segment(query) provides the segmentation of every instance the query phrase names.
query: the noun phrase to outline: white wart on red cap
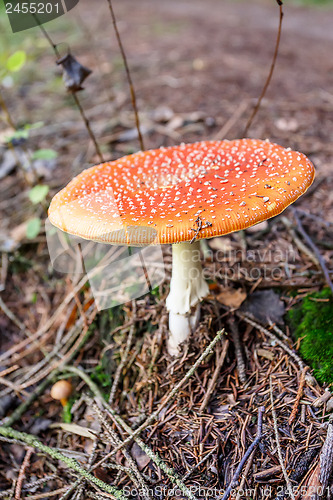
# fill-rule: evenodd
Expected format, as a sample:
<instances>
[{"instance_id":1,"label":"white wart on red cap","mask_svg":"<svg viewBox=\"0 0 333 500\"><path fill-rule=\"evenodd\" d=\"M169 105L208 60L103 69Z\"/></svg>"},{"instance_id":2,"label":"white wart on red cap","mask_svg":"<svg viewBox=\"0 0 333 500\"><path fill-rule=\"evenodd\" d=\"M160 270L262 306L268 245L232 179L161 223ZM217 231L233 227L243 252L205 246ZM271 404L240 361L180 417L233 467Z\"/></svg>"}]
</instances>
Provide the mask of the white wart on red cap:
<instances>
[{"instance_id":1,"label":"white wart on red cap","mask_svg":"<svg viewBox=\"0 0 333 500\"><path fill-rule=\"evenodd\" d=\"M246 139L231 141L207 141L141 152L89 168L75 178L53 198L49 211L49 218L53 224L66 232L97 241L121 245L128 244L133 245L158 244L191 241L195 233L196 239L209 238L246 228L280 213L306 191L313 181L314 171L312 163L302 154L266 141Z\"/></svg>"}]
</instances>

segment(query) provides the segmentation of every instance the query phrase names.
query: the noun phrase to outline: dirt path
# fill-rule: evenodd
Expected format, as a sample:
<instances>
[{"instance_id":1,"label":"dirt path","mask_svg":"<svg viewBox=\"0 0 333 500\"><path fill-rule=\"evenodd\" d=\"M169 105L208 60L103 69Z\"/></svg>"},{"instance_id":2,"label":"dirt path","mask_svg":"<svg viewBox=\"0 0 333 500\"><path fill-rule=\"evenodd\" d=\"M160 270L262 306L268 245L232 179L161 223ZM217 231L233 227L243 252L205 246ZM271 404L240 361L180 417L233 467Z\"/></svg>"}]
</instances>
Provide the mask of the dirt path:
<instances>
[{"instance_id":1,"label":"dirt path","mask_svg":"<svg viewBox=\"0 0 333 500\"><path fill-rule=\"evenodd\" d=\"M129 0L115 5L120 28L132 67L142 110L153 109L163 103L178 112L201 110L215 118L218 125L222 125L231 117L243 99L255 99L259 94L268 71L275 43L278 20L278 8L274 2L233 2L212 0L198 1L140 1L140 6L133 0ZM332 152L331 139L333 132L333 64L332 60L333 20L333 9L320 9L298 8L285 5L282 41L275 74L262 109L251 130L251 135L265 137L302 149L307 153L325 154L325 160L331 161ZM102 3L95 19L104 26L102 47L110 44L105 35L111 28ZM249 113L249 109L228 133L229 138L239 136ZM117 47L113 44L112 54L117 54ZM82 6L82 13L86 12L85 2ZM148 140L148 147L155 145ZM281 124L281 118L289 122ZM207 133L215 134L216 130Z\"/></svg>"}]
</instances>

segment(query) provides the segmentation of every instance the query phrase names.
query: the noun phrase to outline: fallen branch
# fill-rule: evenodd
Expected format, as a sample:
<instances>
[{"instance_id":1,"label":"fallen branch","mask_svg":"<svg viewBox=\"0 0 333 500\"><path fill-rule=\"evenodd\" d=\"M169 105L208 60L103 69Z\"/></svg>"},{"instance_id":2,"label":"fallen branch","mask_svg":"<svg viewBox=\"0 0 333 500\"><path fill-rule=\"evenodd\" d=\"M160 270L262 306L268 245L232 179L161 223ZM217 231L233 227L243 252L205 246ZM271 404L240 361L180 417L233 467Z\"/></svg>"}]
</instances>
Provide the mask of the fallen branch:
<instances>
[{"instance_id":1,"label":"fallen branch","mask_svg":"<svg viewBox=\"0 0 333 500\"><path fill-rule=\"evenodd\" d=\"M123 495L122 491L119 490L112 486L105 483L96 477L92 475L79 465L77 461L64 455L56 449L48 447L39 441L35 436L17 431L9 427L0 427L0 434L6 437L17 439L25 443L30 447L40 450L55 459L64 462L70 468L74 470L84 477L90 482L98 486L102 490L111 494L116 498L122 500L126 500L127 497Z\"/></svg>"},{"instance_id":2,"label":"fallen branch","mask_svg":"<svg viewBox=\"0 0 333 500\"><path fill-rule=\"evenodd\" d=\"M333 418L331 417L328 425L328 429L327 434L320 456L320 471L319 478L320 484L323 490L326 490L328 486L330 477L331 477L333 470Z\"/></svg>"},{"instance_id":3,"label":"fallen branch","mask_svg":"<svg viewBox=\"0 0 333 500\"><path fill-rule=\"evenodd\" d=\"M65 367L68 372L78 376L85 382L93 393L98 403L102 404L108 412L125 431L129 434L129 438L121 443L121 448L125 445L125 441L130 441L135 440L140 447L162 471L166 473L170 480L178 486L184 494L191 500L196 500L196 498L186 486L174 470L167 466L162 460L157 453L153 452L139 437L134 435L135 433L114 411L104 399L97 386L84 371L74 367ZM114 454L114 450L113 450L91 468L92 471L103 464L109 458ZM222 332L220 332L222 336Z\"/></svg>"},{"instance_id":4,"label":"fallen branch","mask_svg":"<svg viewBox=\"0 0 333 500\"><path fill-rule=\"evenodd\" d=\"M30 459L33 453L33 448L28 448L20 469L15 489L15 494L14 499L16 500L20 500L21 496L22 488L23 481L25 477L25 472L30 463Z\"/></svg>"}]
</instances>

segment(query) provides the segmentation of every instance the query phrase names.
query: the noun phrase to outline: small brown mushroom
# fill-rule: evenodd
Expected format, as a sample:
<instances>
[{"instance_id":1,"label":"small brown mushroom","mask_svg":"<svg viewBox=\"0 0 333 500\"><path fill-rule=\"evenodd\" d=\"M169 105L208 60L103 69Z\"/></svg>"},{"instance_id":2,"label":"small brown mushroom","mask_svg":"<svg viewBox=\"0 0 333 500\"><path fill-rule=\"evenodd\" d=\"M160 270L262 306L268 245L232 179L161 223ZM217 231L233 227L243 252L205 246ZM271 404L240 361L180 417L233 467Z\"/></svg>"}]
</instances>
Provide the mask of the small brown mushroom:
<instances>
[{"instance_id":1,"label":"small brown mushroom","mask_svg":"<svg viewBox=\"0 0 333 500\"><path fill-rule=\"evenodd\" d=\"M54 384L51 389L50 393L52 398L60 401L63 407L65 407L72 392L72 387L71 383L66 380L60 380Z\"/></svg>"}]
</instances>

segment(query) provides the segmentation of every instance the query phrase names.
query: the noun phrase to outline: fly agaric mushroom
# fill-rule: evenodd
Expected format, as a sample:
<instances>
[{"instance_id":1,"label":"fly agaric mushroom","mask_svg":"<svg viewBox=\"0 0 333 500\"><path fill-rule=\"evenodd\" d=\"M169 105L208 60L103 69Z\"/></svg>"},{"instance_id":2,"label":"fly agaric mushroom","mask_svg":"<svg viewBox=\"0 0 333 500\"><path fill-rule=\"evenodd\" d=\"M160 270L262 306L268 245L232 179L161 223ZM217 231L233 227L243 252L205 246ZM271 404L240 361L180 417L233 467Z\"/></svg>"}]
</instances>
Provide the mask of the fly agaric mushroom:
<instances>
[{"instance_id":1,"label":"fly agaric mushroom","mask_svg":"<svg viewBox=\"0 0 333 500\"><path fill-rule=\"evenodd\" d=\"M189 336L193 319L193 307L208 294L208 286L203 276L199 250L199 240L222 235L246 228L279 214L307 190L314 178L313 164L302 154L266 141L246 139L231 141L207 141L141 152L95 166L82 172L54 197L50 205L49 216L51 223L66 232L99 242L121 245L141 246L153 244L172 244L173 261L170 291L166 304L169 311L169 334L168 349L171 354L178 354L180 344Z\"/></svg>"}]
</instances>

